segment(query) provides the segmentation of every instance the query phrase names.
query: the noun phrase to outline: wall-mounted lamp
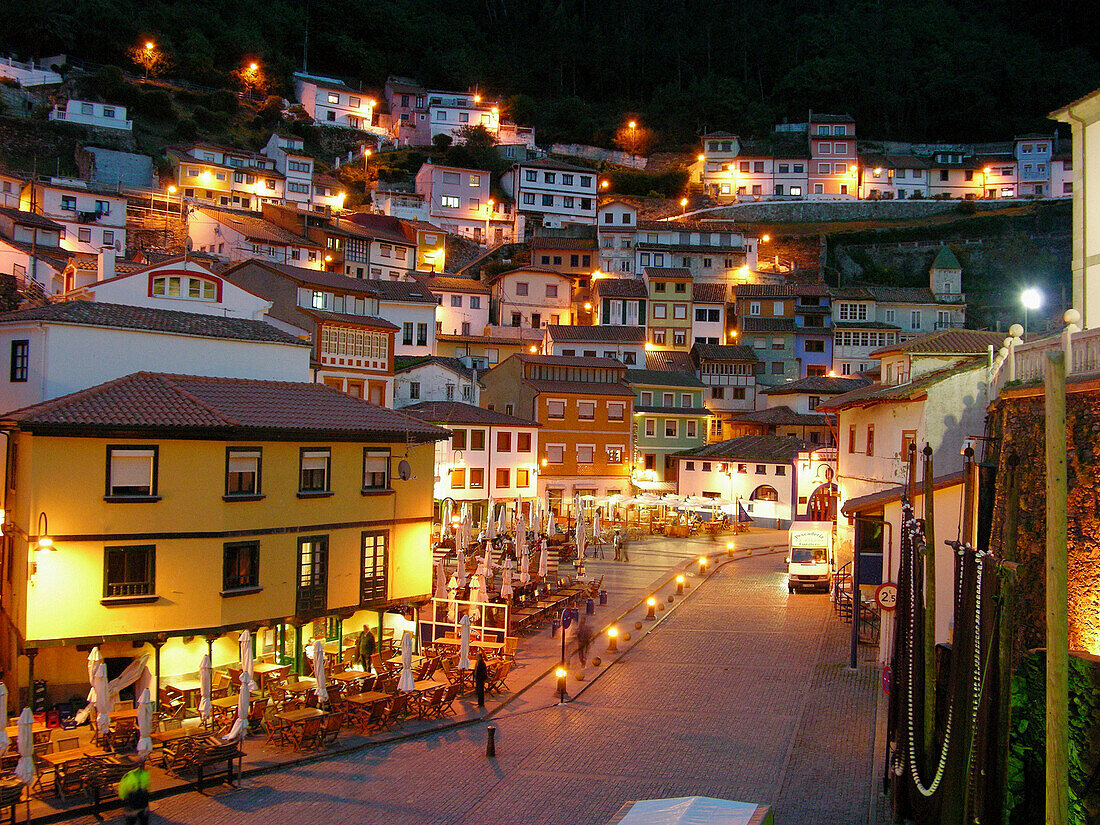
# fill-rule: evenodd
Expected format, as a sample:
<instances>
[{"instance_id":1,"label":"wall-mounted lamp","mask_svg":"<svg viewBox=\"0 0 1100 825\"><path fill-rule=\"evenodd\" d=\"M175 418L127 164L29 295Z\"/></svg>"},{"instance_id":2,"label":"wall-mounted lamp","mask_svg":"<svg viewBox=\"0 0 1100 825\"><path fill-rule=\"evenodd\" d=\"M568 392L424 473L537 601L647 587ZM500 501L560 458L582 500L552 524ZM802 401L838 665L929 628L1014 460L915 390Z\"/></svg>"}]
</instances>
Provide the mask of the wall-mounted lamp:
<instances>
[{"instance_id":1,"label":"wall-mounted lamp","mask_svg":"<svg viewBox=\"0 0 1100 825\"><path fill-rule=\"evenodd\" d=\"M38 531L37 550L51 550L56 551L53 541L48 534L48 521L45 512L41 512L38 519Z\"/></svg>"}]
</instances>

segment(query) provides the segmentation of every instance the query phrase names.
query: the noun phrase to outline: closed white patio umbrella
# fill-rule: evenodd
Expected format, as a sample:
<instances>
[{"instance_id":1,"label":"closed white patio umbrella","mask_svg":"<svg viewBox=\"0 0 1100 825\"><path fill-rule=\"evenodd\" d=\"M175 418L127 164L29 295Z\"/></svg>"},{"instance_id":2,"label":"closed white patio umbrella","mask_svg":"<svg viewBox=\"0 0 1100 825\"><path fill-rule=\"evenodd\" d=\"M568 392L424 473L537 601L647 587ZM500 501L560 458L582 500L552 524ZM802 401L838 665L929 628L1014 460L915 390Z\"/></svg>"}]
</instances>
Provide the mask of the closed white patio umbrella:
<instances>
[{"instance_id":1,"label":"closed white patio umbrella","mask_svg":"<svg viewBox=\"0 0 1100 825\"><path fill-rule=\"evenodd\" d=\"M101 737L105 737L109 729L110 721L110 713L113 708L108 685L108 677L105 663L100 661L95 672L93 684L96 696L95 702L97 734Z\"/></svg>"},{"instance_id":2,"label":"closed white patio umbrella","mask_svg":"<svg viewBox=\"0 0 1100 825\"><path fill-rule=\"evenodd\" d=\"M441 517L441 538L445 536L446 532L451 526L451 522L453 515L453 501L449 499L444 502Z\"/></svg>"},{"instance_id":3,"label":"closed white patio umbrella","mask_svg":"<svg viewBox=\"0 0 1100 825\"><path fill-rule=\"evenodd\" d=\"M490 540L496 537L496 524L494 518L496 510L496 504L494 499L490 496L488 503L486 521L486 535Z\"/></svg>"},{"instance_id":4,"label":"closed white patio umbrella","mask_svg":"<svg viewBox=\"0 0 1100 825\"><path fill-rule=\"evenodd\" d=\"M577 548L577 559L584 559L586 548L585 522L582 510L578 510L578 516L575 525L575 536Z\"/></svg>"},{"instance_id":5,"label":"closed white patio umbrella","mask_svg":"<svg viewBox=\"0 0 1100 825\"><path fill-rule=\"evenodd\" d=\"M14 770L15 775L26 785L30 785L34 781L35 771L33 756L34 750L33 731L34 717L29 707L25 707L18 720L17 727L17 741L20 758Z\"/></svg>"},{"instance_id":6,"label":"closed white patio umbrella","mask_svg":"<svg viewBox=\"0 0 1100 825\"><path fill-rule=\"evenodd\" d=\"M4 754L11 742L6 730L8 717L8 691L5 684L0 681L0 723L0 754Z\"/></svg>"},{"instance_id":7,"label":"closed white patio umbrella","mask_svg":"<svg viewBox=\"0 0 1100 825\"><path fill-rule=\"evenodd\" d=\"M401 642L402 670L398 685L398 690L408 692L414 690L414 679L412 669L412 634L407 630L403 633Z\"/></svg>"},{"instance_id":8,"label":"closed white patio umbrella","mask_svg":"<svg viewBox=\"0 0 1100 825\"><path fill-rule=\"evenodd\" d=\"M599 509L596 509L593 516L593 523L592 532L594 537L599 538L601 534L601 518Z\"/></svg>"},{"instance_id":9,"label":"closed white patio umbrella","mask_svg":"<svg viewBox=\"0 0 1100 825\"><path fill-rule=\"evenodd\" d=\"M250 706L250 696L247 687L246 674L242 673L240 679L237 712L233 725L228 733L222 737L222 741L228 743L239 739L243 739L247 731L248 717Z\"/></svg>"},{"instance_id":10,"label":"closed white patio umbrella","mask_svg":"<svg viewBox=\"0 0 1100 825\"><path fill-rule=\"evenodd\" d=\"M541 579L546 579L548 572L548 548L547 543L543 542L540 553L538 573Z\"/></svg>"},{"instance_id":11,"label":"closed white patio umbrella","mask_svg":"<svg viewBox=\"0 0 1100 825\"><path fill-rule=\"evenodd\" d=\"M319 703L323 704L329 702L326 677L326 655L322 639L316 639L314 643L314 653L313 662L314 676L316 680L315 692Z\"/></svg>"},{"instance_id":12,"label":"closed white patio umbrella","mask_svg":"<svg viewBox=\"0 0 1100 825\"><path fill-rule=\"evenodd\" d=\"M460 655L458 664L458 668L462 670L470 670L469 654L470 638L470 621L469 616L463 616L460 621Z\"/></svg>"},{"instance_id":13,"label":"closed white patio umbrella","mask_svg":"<svg viewBox=\"0 0 1100 825\"><path fill-rule=\"evenodd\" d=\"M530 545L524 542L521 560L521 567L520 582L525 585L530 582L530 575L529 571L530 565Z\"/></svg>"},{"instance_id":14,"label":"closed white patio umbrella","mask_svg":"<svg viewBox=\"0 0 1100 825\"><path fill-rule=\"evenodd\" d=\"M205 654L201 662L199 671L200 693L199 713L204 722L209 722L212 715L212 666L209 654Z\"/></svg>"},{"instance_id":15,"label":"closed white patio umbrella","mask_svg":"<svg viewBox=\"0 0 1100 825\"><path fill-rule=\"evenodd\" d=\"M252 639L250 631L246 629L240 633L239 638L241 669L248 677L248 691L256 690L258 687L254 680L254 660L252 648Z\"/></svg>"},{"instance_id":16,"label":"closed white patio umbrella","mask_svg":"<svg viewBox=\"0 0 1100 825\"><path fill-rule=\"evenodd\" d=\"M457 567L456 571L458 587L462 588L466 586L467 577L466 572L466 559L464 551L459 550L457 556Z\"/></svg>"},{"instance_id":17,"label":"closed white patio umbrella","mask_svg":"<svg viewBox=\"0 0 1100 825\"><path fill-rule=\"evenodd\" d=\"M436 561L436 569L435 573L436 583L434 591L434 597L438 599L443 599L447 598L447 577L442 558Z\"/></svg>"},{"instance_id":18,"label":"closed white patio umbrella","mask_svg":"<svg viewBox=\"0 0 1100 825\"><path fill-rule=\"evenodd\" d=\"M137 716L139 736L136 749L138 757L143 759L151 753L153 746L151 738L153 713L149 690L147 688L142 691L137 704Z\"/></svg>"},{"instance_id":19,"label":"closed white patio umbrella","mask_svg":"<svg viewBox=\"0 0 1100 825\"><path fill-rule=\"evenodd\" d=\"M549 536L555 534L555 515L553 510L548 510L546 526L546 534Z\"/></svg>"},{"instance_id":20,"label":"closed white patio umbrella","mask_svg":"<svg viewBox=\"0 0 1100 825\"><path fill-rule=\"evenodd\" d=\"M501 597L505 599L511 599L513 594L512 578L513 574L509 563L506 563L502 576L502 583L500 593Z\"/></svg>"},{"instance_id":21,"label":"closed white patio umbrella","mask_svg":"<svg viewBox=\"0 0 1100 825\"><path fill-rule=\"evenodd\" d=\"M584 513L582 499L581 495L578 493L574 495L573 505L574 513L574 525L584 520Z\"/></svg>"}]
</instances>

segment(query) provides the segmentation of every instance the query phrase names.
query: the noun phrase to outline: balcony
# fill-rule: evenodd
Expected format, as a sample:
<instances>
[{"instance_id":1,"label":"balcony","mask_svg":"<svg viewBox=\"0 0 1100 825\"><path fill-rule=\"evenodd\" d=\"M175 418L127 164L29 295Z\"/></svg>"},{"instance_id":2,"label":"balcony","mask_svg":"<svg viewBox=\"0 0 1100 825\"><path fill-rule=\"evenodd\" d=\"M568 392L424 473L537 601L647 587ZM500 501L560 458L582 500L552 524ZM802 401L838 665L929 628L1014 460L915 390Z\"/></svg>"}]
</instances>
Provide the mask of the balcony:
<instances>
[{"instance_id":1,"label":"balcony","mask_svg":"<svg viewBox=\"0 0 1100 825\"><path fill-rule=\"evenodd\" d=\"M1066 380L1100 373L1100 327L1081 331L1077 326L1080 316L1075 310L1069 310L1065 315L1066 326L1062 334L1023 343L1018 336L1009 335L1010 344L1002 348L993 361L991 383L991 396L998 394L1010 383L1034 384L1043 382L1046 357L1049 352L1061 350L1066 354ZM1009 333L1022 332L1020 326L1015 324Z\"/></svg>"}]
</instances>

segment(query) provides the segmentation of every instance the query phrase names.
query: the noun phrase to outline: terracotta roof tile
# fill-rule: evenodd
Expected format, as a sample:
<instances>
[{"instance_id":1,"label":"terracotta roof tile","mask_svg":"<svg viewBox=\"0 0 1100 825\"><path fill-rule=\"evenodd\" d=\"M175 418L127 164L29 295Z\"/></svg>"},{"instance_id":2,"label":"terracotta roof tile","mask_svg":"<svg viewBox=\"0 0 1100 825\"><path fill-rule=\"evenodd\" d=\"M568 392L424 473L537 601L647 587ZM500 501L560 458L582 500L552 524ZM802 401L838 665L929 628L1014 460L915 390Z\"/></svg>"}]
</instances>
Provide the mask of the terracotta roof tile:
<instances>
[{"instance_id":1,"label":"terracotta roof tile","mask_svg":"<svg viewBox=\"0 0 1100 825\"><path fill-rule=\"evenodd\" d=\"M880 357L887 354L899 353L922 354L949 354L964 355L985 353L990 345L995 351L1001 347L1006 336L1004 333L962 329L945 329L881 348L871 353L871 357Z\"/></svg>"},{"instance_id":2,"label":"terracotta roof tile","mask_svg":"<svg viewBox=\"0 0 1100 825\"><path fill-rule=\"evenodd\" d=\"M667 371L690 374L695 374L695 368L689 352L664 350L646 352L646 368L650 371Z\"/></svg>"},{"instance_id":3,"label":"terracotta roof tile","mask_svg":"<svg viewBox=\"0 0 1100 825\"><path fill-rule=\"evenodd\" d=\"M602 342L635 344L639 346L644 345L646 335L645 328L640 326L589 325L562 325L548 324L545 328L550 337L556 342L588 342L597 343Z\"/></svg>"},{"instance_id":4,"label":"terracotta roof tile","mask_svg":"<svg viewBox=\"0 0 1100 825\"><path fill-rule=\"evenodd\" d=\"M805 444L797 437L757 435L741 437L711 444L677 453L681 457L754 460L784 463L792 461Z\"/></svg>"},{"instance_id":5,"label":"terracotta roof tile","mask_svg":"<svg viewBox=\"0 0 1100 825\"><path fill-rule=\"evenodd\" d=\"M537 427L542 426L538 422L520 418L493 410L489 410L469 404L453 401L428 401L402 408L402 411L428 422L445 426L452 424L483 424L492 425Z\"/></svg>"}]
</instances>

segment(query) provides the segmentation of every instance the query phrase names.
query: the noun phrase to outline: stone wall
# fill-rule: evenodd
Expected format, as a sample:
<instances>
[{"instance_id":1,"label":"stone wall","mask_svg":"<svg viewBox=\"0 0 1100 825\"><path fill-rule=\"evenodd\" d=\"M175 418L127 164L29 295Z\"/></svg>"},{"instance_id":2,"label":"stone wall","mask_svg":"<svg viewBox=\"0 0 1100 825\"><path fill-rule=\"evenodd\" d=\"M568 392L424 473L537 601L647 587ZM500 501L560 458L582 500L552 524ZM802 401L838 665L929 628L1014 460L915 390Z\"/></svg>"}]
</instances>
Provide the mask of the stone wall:
<instances>
[{"instance_id":1,"label":"stone wall","mask_svg":"<svg viewBox=\"0 0 1100 825\"><path fill-rule=\"evenodd\" d=\"M1014 474L1019 491L1016 518L1017 528L1015 541L1017 566L1013 623L1013 658L1017 661L1027 650L1045 646L1045 450L1043 395L1002 398L993 415L994 454L998 465L990 549L1001 558L1012 550L1009 486ZM1071 391L1067 396L1068 480L1068 606L1070 649L1100 655L1100 392Z\"/></svg>"},{"instance_id":2,"label":"stone wall","mask_svg":"<svg viewBox=\"0 0 1100 825\"><path fill-rule=\"evenodd\" d=\"M925 200L769 201L749 202L702 210L692 214L700 219L725 219L764 223L809 223L839 221L891 221L915 219L948 213L958 213L961 202L957 200ZM967 201L967 210L972 205L976 212L1005 208L1009 201Z\"/></svg>"}]
</instances>

